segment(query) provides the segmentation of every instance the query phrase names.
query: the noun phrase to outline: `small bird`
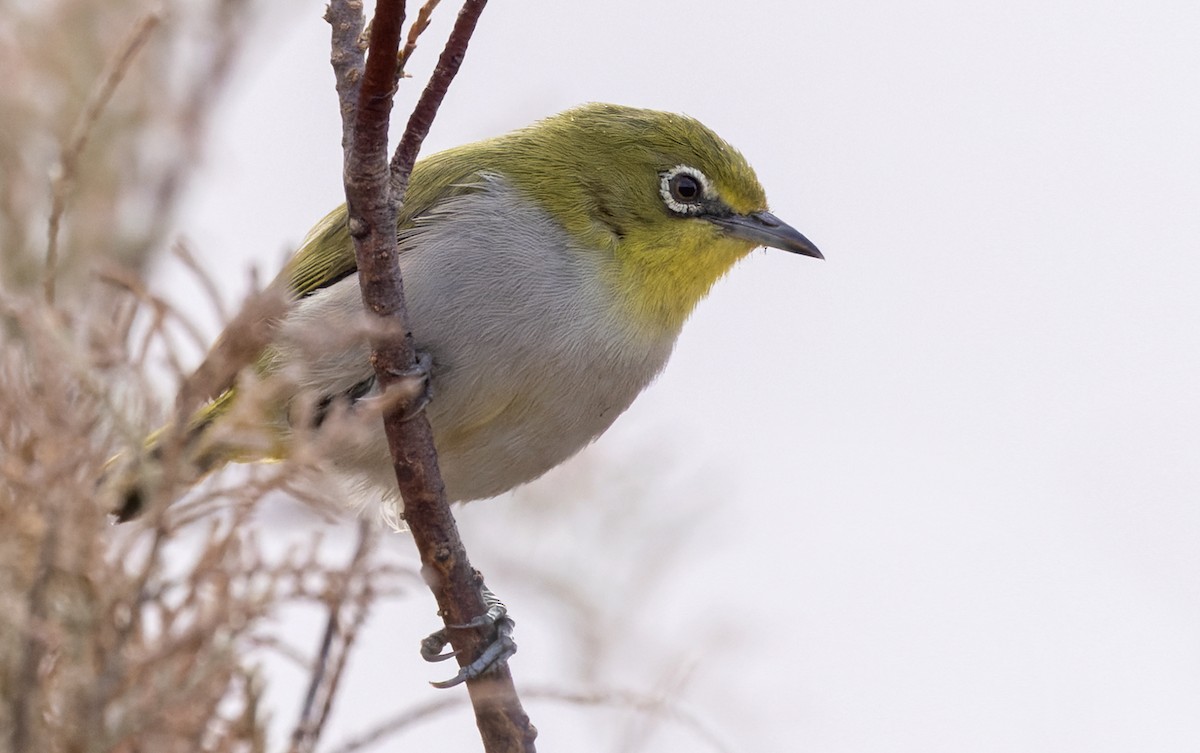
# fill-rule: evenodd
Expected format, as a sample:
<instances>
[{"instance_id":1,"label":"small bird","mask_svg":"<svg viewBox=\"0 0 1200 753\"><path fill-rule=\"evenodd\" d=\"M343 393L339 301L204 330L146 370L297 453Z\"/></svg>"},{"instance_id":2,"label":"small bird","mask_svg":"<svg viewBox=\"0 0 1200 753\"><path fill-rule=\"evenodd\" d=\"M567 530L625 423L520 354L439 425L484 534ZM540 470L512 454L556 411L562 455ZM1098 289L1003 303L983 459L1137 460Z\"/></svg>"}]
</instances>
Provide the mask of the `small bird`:
<instances>
[{"instance_id":1,"label":"small bird","mask_svg":"<svg viewBox=\"0 0 1200 753\"><path fill-rule=\"evenodd\" d=\"M502 136L446 150L417 162L398 220L399 257L415 345L429 363L429 419L449 500L466 501L495 496L546 473L601 435L664 367L686 319L715 282L755 247L767 246L822 259L811 241L769 212L764 191L745 157L705 126L688 116L607 104L588 104ZM323 218L275 280L289 295L288 309L258 366L262 374L288 373L296 395L312 396L307 420L318 424L335 402L352 407L376 393L345 206ZM295 427L295 405L280 411L272 427L281 439L259 452L203 439L239 401L236 388L218 398L197 416L189 432L193 481L229 461L266 460L287 454L287 436ZM382 426L329 449L332 468L396 496L392 463ZM126 475L115 515L122 521L138 515L147 497L139 477Z\"/></svg>"}]
</instances>

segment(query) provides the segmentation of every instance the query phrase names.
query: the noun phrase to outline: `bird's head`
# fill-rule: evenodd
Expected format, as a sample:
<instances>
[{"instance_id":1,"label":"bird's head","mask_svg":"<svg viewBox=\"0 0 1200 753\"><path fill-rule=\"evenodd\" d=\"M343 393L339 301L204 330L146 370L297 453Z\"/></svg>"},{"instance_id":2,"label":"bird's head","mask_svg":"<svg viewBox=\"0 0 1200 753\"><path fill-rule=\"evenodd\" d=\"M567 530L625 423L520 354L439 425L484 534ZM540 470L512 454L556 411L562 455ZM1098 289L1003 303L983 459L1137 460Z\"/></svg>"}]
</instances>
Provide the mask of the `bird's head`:
<instances>
[{"instance_id":1,"label":"bird's head","mask_svg":"<svg viewBox=\"0 0 1200 753\"><path fill-rule=\"evenodd\" d=\"M612 255L614 283L635 316L677 328L720 276L755 247L766 246L822 259L819 250L799 232L769 212L764 191L744 156L704 125L688 116L605 104L590 104L561 113L496 141L503 151L504 170L519 187L550 212L583 247Z\"/></svg>"}]
</instances>

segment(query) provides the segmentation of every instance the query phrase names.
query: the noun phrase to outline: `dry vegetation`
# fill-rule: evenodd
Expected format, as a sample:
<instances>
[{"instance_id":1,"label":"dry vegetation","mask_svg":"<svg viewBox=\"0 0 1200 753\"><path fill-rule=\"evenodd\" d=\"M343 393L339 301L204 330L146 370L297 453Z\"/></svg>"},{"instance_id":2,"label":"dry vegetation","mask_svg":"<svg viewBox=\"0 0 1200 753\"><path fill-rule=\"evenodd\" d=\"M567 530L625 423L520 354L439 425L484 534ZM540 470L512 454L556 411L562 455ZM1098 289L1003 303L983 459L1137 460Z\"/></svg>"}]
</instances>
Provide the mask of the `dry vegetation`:
<instances>
[{"instance_id":1,"label":"dry vegetation","mask_svg":"<svg viewBox=\"0 0 1200 753\"><path fill-rule=\"evenodd\" d=\"M211 489L178 506L154 505L147 524L113 528L96 483L116 449L133 447L166 413L146 375L151 360L163 360L184 377L173 347L179 333L195 333L171 302L151 297L139 282L150 258L166 246L178 195L194 167L209 113L244 34L250 3L229 0L189 3L148 12L140 2L65 1L9 4L0 31L0 59L7 81L1 89L0 182L0 498L0 751L266 751L262 679L250 657L255 649L279 650L315 668L313 699L293 741L294 750L312 749L342 666L338 643L348 645L373 598L397 591L399 570L375 562L374 536L365 528L359 552L349 567L332 566L321 557L319 538L274 558L265 555L252 521L259 499L286 486L291 474L261 471L232 489ZM285 604L316 601L338 617L343 630L322 653L307 657L282 645L267 618Z\"/></svg>"}]
</instances>

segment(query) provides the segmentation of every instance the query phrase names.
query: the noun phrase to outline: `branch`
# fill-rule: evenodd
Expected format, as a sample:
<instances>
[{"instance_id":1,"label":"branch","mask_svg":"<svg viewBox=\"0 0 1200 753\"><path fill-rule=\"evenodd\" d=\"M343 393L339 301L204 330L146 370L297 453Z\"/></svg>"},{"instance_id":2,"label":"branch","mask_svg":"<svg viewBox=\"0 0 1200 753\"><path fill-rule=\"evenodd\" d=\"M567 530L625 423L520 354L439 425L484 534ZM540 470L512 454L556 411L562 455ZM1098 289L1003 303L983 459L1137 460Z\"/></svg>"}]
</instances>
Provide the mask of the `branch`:
<instances>
[{"instance_id":1,"label":"branch","mask_svg":"<svg viewBox=\"0 0 1200 753\"><path fill-rule=\"evenodd\" d=\"M362 0L335 0L326 9L325 19L332 27L331 63L334 70L342 124L342 146L348 162L357 108L357 97L365 63L364 26Z\"/></svg>"},{"instance_id":2,"label":"branch","mask_svg":"<svg viewBox=\"0 0 1200 753\"><path fill-rule=\"evenodd\" d=\"M410 117L404 134L391 161L392 188L399 200L403 198L411 171L421 146L430 128L442 101L465 56L468 44L487 0L466 0L428 83Z\"/></svg>"},{"instance_id":3,"label":"branch","mask_svg":"<svg viewBox=\"0 0 1200 753\"><path fill-rule=\"evenodd\" d=\"M150 11L138 19L92 91L84 108L72 129L71 135L63 147L58 164L51 181L51 209L48 223L46 264L43 280L44 299L53 306L58 262L58 239L62 217L65 211L67 195L77 173L79 160L96 123L135 58L161 20L159 11Z\"/></svg>"},{"instance_id":4,"label":"branch","mask_svg":"<svg viewBox=\"0 0 1200 753\"><path fill-rule=\"evenodd\" d=\"M654 718L670 721L693 733L708 748L717 753L735 753L735 747L729 743L700 716L690 711L680 702L667 698L618 689L597 689L589 691L571 691L547 686L526 689L526 698L538 701L553 701L579 707L596 707L640 713ZM462 704L461 698L436 699L402 711L349 739L333 749L330 753L358 753L381 743L385 740L455 709Z\"/></svg>"},{"instance_id":5,"label":"branch","mask_svg":"<svg viewBox=\"0 0 1200 753\"><path fill-rule=\"evenodd\" d=\"M419 376L400 275L396 235L397 213L417 151L460 64L485 0L466 0L435 71L411 117L390 170L387 161L387 131L395 85L396 65L404 13L402 0L379 0L372 23L368 52L355 98L353 51L333 52L343 116L345 153L344 176L350 234L354 243L364 308L387 327L371 329L372 360L381 391L409 387ZM423 412L407 419L414 399L403 395L385 411L384 424L408 524L422 559L422 572L435 597L446 626L465 625L486 612L480 578L470 564L445 497L429 422ZM521 706L508 667L501 667L467 684L486 751L532 751L535 732ZM334 44L345 43L354 28L362 28L357 0L332 0L328 16L333 27ZM451 629L450 634L461 666L478 657L490 637L477 630ZM337 70L342 53L344 70Z\"/></svg>"},{"instance_id":6,"label":"branch","mask_svg":"<svg viewBox=\"0 0 1200 753\"><path fill-rule=\"evenodd\" d=\"M415 51L419 37L428 27L431 20L432 13L441 0L427 0L420 9L417 17L410 26L409 32L405 44L398 57L397 65L398 71L402 74L407 63Z\"/></svg>"},{"instance_id":7,"label":"branch","mask_svg":"<svg viewBox=\"0 0 1200 753\"><path fill-rule=\"evenodd\" d=\"M372 595L370 585L356 583L368 561L375 539L370 523L361 520L356 549L340 583L335 586L328 595L328 616L319 654L311 672L310 682L300 717L292 734L290 752L295 753L310 753L315 749L331 709L332 703L358 631L366 617L369 602ZM346 625L342 614L343 607L354 596L353 616Z\"/></svg>"}]
</instances>

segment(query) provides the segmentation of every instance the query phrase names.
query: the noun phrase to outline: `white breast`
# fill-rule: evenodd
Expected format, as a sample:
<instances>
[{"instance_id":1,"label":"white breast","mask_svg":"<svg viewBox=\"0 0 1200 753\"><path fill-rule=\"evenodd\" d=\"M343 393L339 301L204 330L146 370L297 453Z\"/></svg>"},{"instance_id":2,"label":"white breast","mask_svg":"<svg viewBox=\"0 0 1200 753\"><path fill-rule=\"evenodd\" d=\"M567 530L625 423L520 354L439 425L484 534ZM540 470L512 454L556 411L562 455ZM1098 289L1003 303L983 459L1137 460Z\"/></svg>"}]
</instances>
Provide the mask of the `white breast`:
<instances>
[{"instance_id":1,"label":"white breast","mask_svg":"<svg viewBox=\"0 0 1200 753\"><path fill-rule=\"evenodd\" d=\"M427 409L449 498L464 501L492 496L535 478L568 458L605 431L664 366L678 331L650 333L635 328L616 306L605 269L616 262L604 252L577 248L558 223L495 176L483 176L479 191L447 200L401 235L401 263L412 328L418 347L433 356L432 402ZM302 386L323 394L340 394L371 375L366 346L359 338L339 341L339 333L350 331L362 309L356 275L301 300L285 322L279 348L282 361L297 375ZM367 478L385 489L395 489L390 459L381 430L367 441L342 447L333 461L341 469ZM313 350L313 332L329 332L328 346Z\"/></svg>"}]
</instances>

